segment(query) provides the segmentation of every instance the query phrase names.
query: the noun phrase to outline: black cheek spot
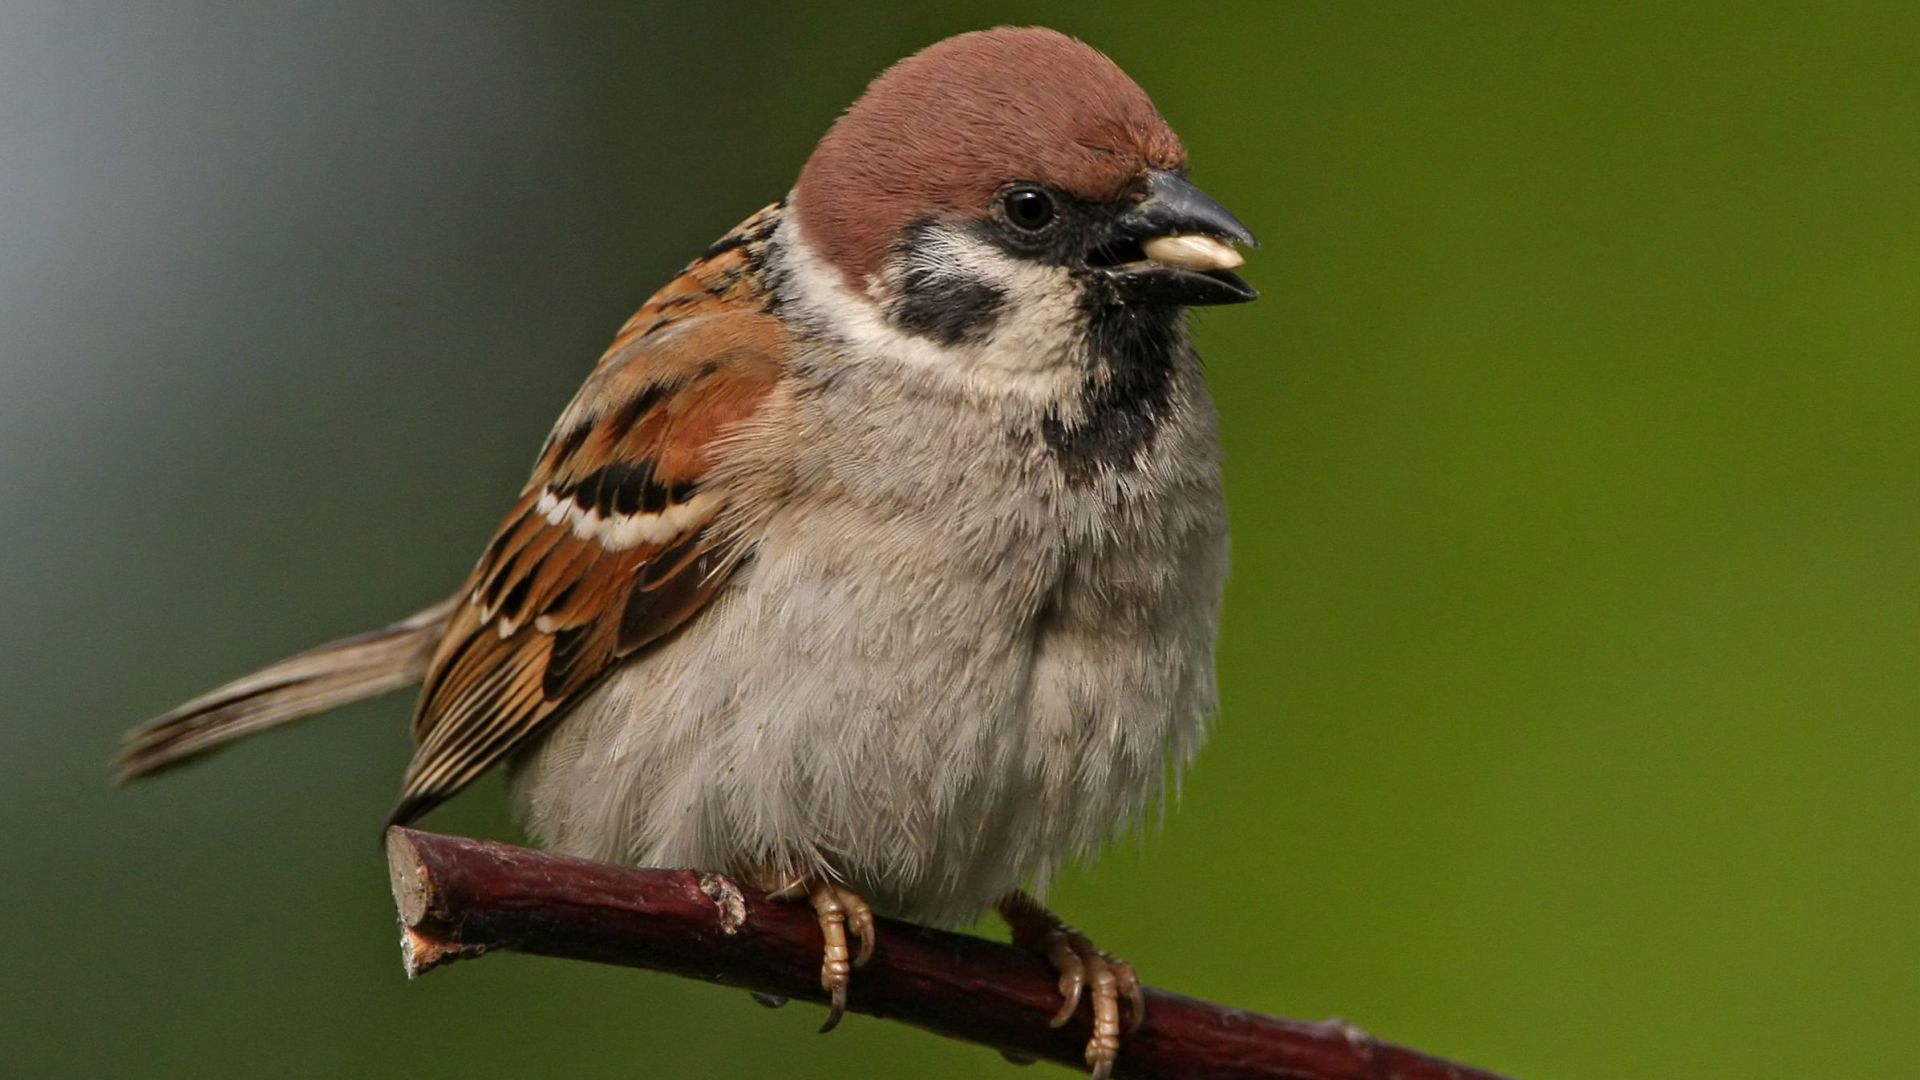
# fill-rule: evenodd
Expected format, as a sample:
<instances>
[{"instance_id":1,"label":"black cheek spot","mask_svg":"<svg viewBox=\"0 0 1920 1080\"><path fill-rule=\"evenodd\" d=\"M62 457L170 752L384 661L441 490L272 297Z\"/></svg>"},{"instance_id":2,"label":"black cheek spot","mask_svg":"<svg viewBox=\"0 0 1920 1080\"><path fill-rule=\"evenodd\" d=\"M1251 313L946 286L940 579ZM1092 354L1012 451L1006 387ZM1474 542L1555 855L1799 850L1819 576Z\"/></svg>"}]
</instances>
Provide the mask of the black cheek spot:
<instances>
[{"instance_id":1,"label":"black cheek spot","mask_svg":"<svg viewBox=\"0 0 1920 1080\"><path fill-rule=\"evenodd\" d=\"M949 346L982 341L991 334L1008 302L1007 293L995 283L966 275L957 267L930 267L922 261L930 248L940 242L939 230L955 227L924 218L908 224L891 258L902 267L886 311L892 322L904 331ZM989 229L984 225L972 227L975 242L994 243Z\"/></svg>"},{"instance_id":2,"label":"black cheek spot","mask_svg":"<svg viewBox=\"0 0 1920 1080\"><path fill-rule=\"evenodd\" d=\"M900 294L891 311L894 322L904 330L947 346L980 341L990 334L1007 302L1006 291L991 283L916 270L903 275L900 284Z\"/></svg>"}]
</instances>

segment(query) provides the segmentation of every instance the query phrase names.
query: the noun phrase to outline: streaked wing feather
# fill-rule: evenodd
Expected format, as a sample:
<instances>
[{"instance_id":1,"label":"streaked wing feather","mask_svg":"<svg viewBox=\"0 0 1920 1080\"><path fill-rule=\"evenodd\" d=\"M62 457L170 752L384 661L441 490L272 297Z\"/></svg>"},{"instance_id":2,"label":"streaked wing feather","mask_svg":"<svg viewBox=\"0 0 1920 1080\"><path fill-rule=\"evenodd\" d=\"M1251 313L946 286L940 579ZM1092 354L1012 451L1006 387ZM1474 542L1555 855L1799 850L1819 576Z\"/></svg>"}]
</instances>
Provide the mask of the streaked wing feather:
<instances>
[{"instance_id":1,"label":"streaked wing feather","mask_svg":"<svg viewBox=\"0 0 1920 1080\"><path fill-rule=\"evenodd\" d=\"M417 747L393 821L410 821L460 789L533 737L625 659L671 633L713 600L744 551L719 521L730 497L710 473L716 445L763 404L783 371L789 343L782 325L767 312L753 266L774 226L776 207L744 223L653 298L628 322L550 435L530 480L472 573L427 677L413 727Z\"/></svg>"}]
</instances>

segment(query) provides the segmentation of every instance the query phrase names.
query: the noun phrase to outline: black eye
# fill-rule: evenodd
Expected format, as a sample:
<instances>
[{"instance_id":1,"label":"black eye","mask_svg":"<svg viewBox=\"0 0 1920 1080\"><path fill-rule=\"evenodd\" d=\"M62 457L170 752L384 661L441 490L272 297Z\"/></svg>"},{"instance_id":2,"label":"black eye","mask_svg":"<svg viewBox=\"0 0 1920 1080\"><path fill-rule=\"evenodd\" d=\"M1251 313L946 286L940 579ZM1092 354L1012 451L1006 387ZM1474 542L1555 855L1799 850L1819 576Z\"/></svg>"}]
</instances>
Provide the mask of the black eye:
<instances>
[{"instance_id":1,"label":"black eye","mask_svg":"<svg viewBox=\"0 0 1920 1080\"><path fill-rule=\"evenodd\" d=\"M1003 212L1007 221L1017 229L1030 233L1039 232L1052 222L1055 216L1055 206L1052 197L1045 191L1039 188L1023 186L1010 189L1002 197Z\"/></svg>"}]
</instances>

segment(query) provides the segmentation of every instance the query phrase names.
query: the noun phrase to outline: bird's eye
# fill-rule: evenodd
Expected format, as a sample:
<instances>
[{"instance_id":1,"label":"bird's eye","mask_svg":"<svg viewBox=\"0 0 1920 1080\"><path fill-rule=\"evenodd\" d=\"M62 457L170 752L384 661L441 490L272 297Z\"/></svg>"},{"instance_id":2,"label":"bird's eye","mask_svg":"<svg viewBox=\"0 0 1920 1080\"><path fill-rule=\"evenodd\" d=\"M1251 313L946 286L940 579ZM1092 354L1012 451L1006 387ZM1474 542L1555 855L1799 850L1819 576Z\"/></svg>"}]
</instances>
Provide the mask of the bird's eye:
<instances>
[{"instance_id":1,"label":"bird's eye","mask_svg":"<svg viewBox=\"0 0 1920 1080\"><path fill-rule=\"evenodd\" d=\"M1007 191L1002 197L1002 206L1005 219L1019 231L1036 234L1051 224L1055 216L1055 206L1052 198L1044 189L1028 186L1020 186Z\"/></svg>"}]
</instances>

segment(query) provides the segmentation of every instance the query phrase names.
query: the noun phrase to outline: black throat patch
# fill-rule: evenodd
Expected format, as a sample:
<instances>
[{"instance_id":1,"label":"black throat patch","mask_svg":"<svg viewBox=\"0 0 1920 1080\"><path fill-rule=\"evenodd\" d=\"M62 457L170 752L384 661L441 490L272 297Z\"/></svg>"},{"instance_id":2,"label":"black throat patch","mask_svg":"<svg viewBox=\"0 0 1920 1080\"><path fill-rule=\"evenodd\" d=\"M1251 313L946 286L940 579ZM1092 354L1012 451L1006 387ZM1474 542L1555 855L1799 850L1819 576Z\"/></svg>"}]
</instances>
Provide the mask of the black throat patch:
<instances>
[{"instance_id":1,"label":"black throat patch","mask_svg":"<svg viewBox=\"0 0 1920 1080\"><path fill-rule=\"evenodd\" d=\"M1041 421L1041 433L1071 483L1084 486L1107 471L1129 471L1135 467L1139 454L1150 448L1171 401L1174 368L1188 347L1184 330L1185 311L1178 308L1151 308L1111 304L1091 290L1086 309L1092 365L1080 392L1081 416L1072 424L1055 414Z\"/></svg>"}]
</instances>

